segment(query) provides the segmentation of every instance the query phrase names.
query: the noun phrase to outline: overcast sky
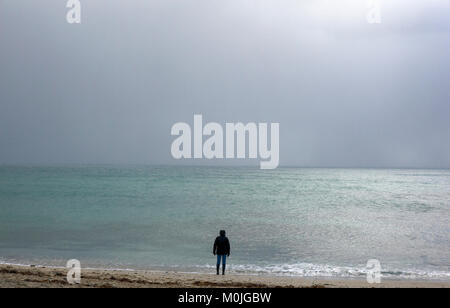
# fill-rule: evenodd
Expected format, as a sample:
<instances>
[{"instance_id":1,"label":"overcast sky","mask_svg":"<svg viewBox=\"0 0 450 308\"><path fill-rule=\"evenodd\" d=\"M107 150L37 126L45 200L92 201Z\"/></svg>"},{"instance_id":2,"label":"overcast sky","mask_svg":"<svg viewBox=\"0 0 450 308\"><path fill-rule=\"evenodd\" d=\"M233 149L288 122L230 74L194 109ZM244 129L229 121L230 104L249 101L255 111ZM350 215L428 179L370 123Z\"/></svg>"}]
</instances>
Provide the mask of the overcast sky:
<instances>
[{"instance_id":1,"label":"overcast sky","mask_svg":"<svg viewBox=\"0 0 450 308\"><path fill-rule=\"evenodd\" d=\"M366 1L276 0L82 0L82 24L73 26L66 22L66 0L0 0L0 164L60 164L69 163L172 164L170 145L174 138L170 134L171 125L180 121L192 123L194 113L201 113L205 121L226 122L280 122L280 164L301 166L368 167L450 167L450 0L380 0L382 24L369 24L366 20Z\"/></svg>"}]
</instances>

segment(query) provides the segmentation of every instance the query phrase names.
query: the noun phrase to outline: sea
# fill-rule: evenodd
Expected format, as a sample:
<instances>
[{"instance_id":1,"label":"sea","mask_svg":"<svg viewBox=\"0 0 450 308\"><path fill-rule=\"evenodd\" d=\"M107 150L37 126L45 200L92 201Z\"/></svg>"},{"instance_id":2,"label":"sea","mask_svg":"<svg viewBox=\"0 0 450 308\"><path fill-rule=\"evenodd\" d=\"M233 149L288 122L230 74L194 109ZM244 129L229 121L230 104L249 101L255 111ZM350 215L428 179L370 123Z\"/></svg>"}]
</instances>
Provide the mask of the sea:
<instances>
[{"instance_id":1,"label":"sea","mask_svg":"<svg viewBox=\"0 0 450 308\"><path fill-rule=\"evenodd\" d=\"M232 243L228 268L233 274L347 278L364 278L369 271L368 260L379 260L382 277L388 279L450 280L450 170L389 169L279 168L275 170L261 170L252 167L130 166L88 165L84 166L0 166L0 263L64 267L69 259L78 259L84 268L194 272L214 272L216 260L212 253L214 239L223 228Z\"/></svg>"}]
</instances>

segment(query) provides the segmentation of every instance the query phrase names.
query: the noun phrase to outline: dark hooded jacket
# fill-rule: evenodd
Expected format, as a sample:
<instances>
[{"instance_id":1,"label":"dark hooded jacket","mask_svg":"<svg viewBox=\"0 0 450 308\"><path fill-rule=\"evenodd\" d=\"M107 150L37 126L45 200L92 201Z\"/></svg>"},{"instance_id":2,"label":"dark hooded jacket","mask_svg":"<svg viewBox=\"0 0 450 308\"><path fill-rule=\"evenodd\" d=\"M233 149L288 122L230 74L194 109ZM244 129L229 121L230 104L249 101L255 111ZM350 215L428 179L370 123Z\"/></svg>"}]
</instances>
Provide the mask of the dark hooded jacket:
<instances>
[{"instance_id":1,"label":"dark hooded jacket","mask_svg":"<svg viewBox=\"0 0 450 308\"><path fill-rule=\"evenodd\" d=\"M230 243L227 237L223 235L224 236L218 236L216 239L214 243L213 252L216 255L230 255Z\"/></svg>"}]
</instances>

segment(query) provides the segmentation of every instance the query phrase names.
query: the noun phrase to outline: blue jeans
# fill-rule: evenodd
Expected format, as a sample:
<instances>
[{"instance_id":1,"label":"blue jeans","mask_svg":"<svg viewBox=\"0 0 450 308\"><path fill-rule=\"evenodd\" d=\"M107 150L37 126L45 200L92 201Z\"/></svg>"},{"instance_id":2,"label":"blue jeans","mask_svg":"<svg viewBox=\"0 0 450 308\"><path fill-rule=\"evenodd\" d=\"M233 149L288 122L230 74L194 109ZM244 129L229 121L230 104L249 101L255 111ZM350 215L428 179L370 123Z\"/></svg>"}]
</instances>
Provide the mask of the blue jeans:
<instances>
[{"instance_id":1,"label":"blue jeans","mask_svg":"<svg viewBox=\"0 0 450 308\"><path fill-rule=\"evenodd\" d=\"M225 265L226 263L226 259L227 255L217 255L217 265L221 265L220 264L222 260L222 265Z\"/></svg>"}]
</instances>

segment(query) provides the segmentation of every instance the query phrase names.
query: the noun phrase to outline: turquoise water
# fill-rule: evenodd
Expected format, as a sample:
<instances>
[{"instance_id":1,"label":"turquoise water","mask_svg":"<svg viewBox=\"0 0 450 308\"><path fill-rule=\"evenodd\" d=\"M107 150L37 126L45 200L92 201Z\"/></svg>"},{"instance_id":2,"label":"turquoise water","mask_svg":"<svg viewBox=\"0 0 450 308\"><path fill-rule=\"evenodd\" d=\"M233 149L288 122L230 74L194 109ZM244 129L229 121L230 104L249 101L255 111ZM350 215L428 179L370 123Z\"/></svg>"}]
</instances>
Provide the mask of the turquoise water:
<instances>
[{"instance_id":1,"label":"turquoise water","mask_svg":"<svg viewBox=\"0 0 450 308\"><path fill-rule=\"evenodd\" d=\"M220 228L226 229L232 244L230 270L237 273L316 276L357 277L365 275L365 265L370 258L380 260L384 277L438 279L450 280L450 170L313 169L281 168L269 172L251 168L187 167L127 167L88 166L84 167L0 167L0 262L63 266L68 259L79 259L84 267L151 269L171 269L185 271L208 271L214 266L212 243Z\"/></svg>"}]
</instances>

